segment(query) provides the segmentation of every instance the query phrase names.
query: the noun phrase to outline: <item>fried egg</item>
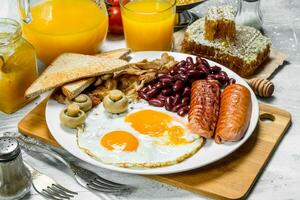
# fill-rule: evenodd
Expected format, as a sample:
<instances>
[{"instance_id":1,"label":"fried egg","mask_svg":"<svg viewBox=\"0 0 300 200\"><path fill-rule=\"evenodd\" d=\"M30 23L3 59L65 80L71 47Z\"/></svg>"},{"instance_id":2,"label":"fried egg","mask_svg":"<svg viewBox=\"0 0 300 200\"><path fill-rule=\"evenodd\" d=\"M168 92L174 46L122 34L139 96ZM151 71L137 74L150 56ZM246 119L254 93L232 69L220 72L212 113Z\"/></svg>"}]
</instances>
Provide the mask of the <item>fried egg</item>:
<instances>
[{"instance_id":1,"label":"fried egg","mask_svg":"<svg viewBox=\"0 0 300 200\"><path fill-rule=\"evenodd\" d=\"M203 140L200 136L191 132L187 126L187 119L182 118L173 113L167 111L162 108L149 106L145 101L139 101L141 102L131 103L127 112L119 115L107 113L101 104L91 110L88 114L84 128L78 130L77 137L77 144L83 151L95 159L108 164L117 165L123 167L158 167L170 165L178 163L191 156L199 150L202 144Z\"/></svg>"}]
</instances>

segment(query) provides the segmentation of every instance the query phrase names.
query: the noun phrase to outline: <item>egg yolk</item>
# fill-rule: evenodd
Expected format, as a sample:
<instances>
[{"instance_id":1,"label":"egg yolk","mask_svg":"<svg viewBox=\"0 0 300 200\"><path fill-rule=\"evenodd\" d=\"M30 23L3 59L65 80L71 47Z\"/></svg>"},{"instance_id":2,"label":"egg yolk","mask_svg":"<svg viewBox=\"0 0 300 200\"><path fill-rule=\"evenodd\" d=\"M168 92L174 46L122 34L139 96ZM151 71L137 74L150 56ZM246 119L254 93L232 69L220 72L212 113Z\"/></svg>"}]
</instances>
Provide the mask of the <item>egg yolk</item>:
<instances>
[{"instance_id":1,"label":"egg yolk","mask_svg":"<svg viewBox=\"0 0 300 200\"><path fill-rule=\"evenodd\" d=\"M167 143L165 144L172 144L176 145L189 143L186 139L182 137L184 134L184 129L180 126L171 126L170 124L173 120L173 118L167 114L158 111L152 110L140 110L142 111L135 112L125 117L125 122L131 123L131 126L137 131L142 134L148 135L152 137L161 137L165 135L163 134L167 134L169 139Z\"/></svg>"},{"instance_id":2,"label":"egg yolk","mask_svg":"<svg viewBox=\"0 0 300 200\"><path fill-rule=\"evenodd\" d=\"M134 151L136 150L138 146L138 142L137 138L130 133L125 131L111 131L113 132L109 132L102 137L101 141L101 145L105 147L106 149L110 150L114 150L121 146L122 150L123 151Z\"/></svg>"}]
</instances>

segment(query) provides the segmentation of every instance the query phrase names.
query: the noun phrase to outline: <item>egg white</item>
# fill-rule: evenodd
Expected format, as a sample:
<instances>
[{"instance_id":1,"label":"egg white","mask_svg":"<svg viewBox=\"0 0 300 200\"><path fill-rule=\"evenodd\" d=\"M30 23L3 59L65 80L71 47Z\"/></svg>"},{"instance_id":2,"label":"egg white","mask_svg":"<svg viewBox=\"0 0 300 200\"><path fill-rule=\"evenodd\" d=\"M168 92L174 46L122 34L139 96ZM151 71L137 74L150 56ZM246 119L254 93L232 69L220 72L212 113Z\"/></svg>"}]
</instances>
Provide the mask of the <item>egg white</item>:
<instances>
[{"instance_id":1,"label":"egg white","mask_svg":"<svg viewBox=\"0 0 300 200\"><path fill-rule=\"evenodd\" d=\"M77 136L77 144L83 151L95 159L105 163L126 167L158 167L170 165L178 163L191 156L199 150L204 140L199 136L191 132L185 127L180 123L172 121L173 125L181 125L185 130L184 138L190 142L190 143L178 145L165 145L164 143L168 140L168 136L160 137L152 137L148 135L141 134L131 127L130 123L125 122L124 119L127 115L142 109L150 109L166 113L175 117L179 117L175 114L167 111L163 108L161 108L150 106L144 101L138 101L140 102L131 103L127 112L119 115L114 115L106 112L101 104L91 110L88 114L84 129L78 129ZM106 133L117 130L129 132L137 138L139 142L138 147L135 151L127 152L129 151L122 151L123 146L116 146L114 151L108 150L100 144L101 139ZM182 119L185 121L188 119L184 118Z\"/></svg>"}]
</instances>

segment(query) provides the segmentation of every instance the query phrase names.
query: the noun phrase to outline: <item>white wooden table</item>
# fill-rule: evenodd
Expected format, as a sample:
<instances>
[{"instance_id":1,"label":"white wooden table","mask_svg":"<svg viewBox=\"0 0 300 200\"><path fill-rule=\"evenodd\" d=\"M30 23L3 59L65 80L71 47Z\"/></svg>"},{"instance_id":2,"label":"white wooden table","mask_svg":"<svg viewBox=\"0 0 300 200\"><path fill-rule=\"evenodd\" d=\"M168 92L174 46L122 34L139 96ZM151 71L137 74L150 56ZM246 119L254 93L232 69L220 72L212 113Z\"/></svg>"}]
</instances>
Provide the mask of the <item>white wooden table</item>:
<instances>
[{"instance_id":1,"label":"white wooden table","mask_svg":"<svg viewBox=\"0 0 300 200\"><path fill-rule=\"evenodd\" d=\"M272 80L275 83L276 89L274 97L266 100L261 98L261 101L272 104L285 109L291 112L293 117L293 125L283 139L271 160L262 174L254 188L250 194L248 199L272 199L276 200L291 199L300 199L300 132L300 67L300 0L262 0L262 9L264 17L264 29L266 34L272 38L273 46L289 55L286 64L275 76ZM98 194L94 194L79 186L73 179L67 169L61 164L56 162L45 156L37 154L23 154L24 159L32 163L36 168L52 177L60 183L75 191L79 192L78 199L87 199L91 200L98 199L129 199L137 200L156 199L207 199L207 198L139 176L128 175L92 167L88 165L87 166L101 175L106 178L135 186L137 189L130 193L116 195ZM8 116L0 113L0 133L6 131L17 131L16 125L18 121L39 102L43 98L40 98L35 101L13 115ZM7 17L18 18L15 1L9 0L0 0L0 17ZM108 40L102 48L107 49L124 46L124 41L114 38L114 40ZM196 7L195 12L202 13L210 5L215 4L218 0L210 0L197 8ZM43 199L32 189L31 193L24 198L34 200Z\"/></svg>"}]
</instances>

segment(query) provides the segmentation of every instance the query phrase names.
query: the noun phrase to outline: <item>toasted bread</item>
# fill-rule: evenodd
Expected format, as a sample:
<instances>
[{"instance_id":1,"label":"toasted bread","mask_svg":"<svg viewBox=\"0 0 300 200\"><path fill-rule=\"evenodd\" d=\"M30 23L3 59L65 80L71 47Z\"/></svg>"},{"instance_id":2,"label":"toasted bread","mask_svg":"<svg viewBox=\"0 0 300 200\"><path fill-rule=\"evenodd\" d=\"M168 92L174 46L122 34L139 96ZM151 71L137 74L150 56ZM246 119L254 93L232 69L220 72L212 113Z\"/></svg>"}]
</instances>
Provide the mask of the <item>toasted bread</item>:
<instances>
[{"instance_id":1,"label":"toasted bread","mask_svg":"<svg viewBox=\"0 0 300 200\"><path fill-rule=\"evenodd\" d=\"M62 88L61 88L63 93L68 99L72 99L79 95L80 93L92 84L95 80L94 76L93 78L82 79L74 82L68 83L62 86ZM94 55L103 58L115 58L124 59L131 51L130 49L126 48L121 48L123 49L118 49L101 53Z\"/></svg>"},{"instance_id":2,"label":"toasted bread","mask_svg":"<svg viewBox=\"0 0 300 200\"><path fill-rule=\"evenodd\" d=\"M28 98L37 96L44 92L58 87L70 82L81 79L86 78L98 76L103 74L110 73L125 68L127 64L127 62L123 60L119 59L107 58L103 58L95 56L86 55L71 53L66 53L61 55L56 59L52 63L30 87L26 90L25 95Z\"/></svg>"}]
</instances>

